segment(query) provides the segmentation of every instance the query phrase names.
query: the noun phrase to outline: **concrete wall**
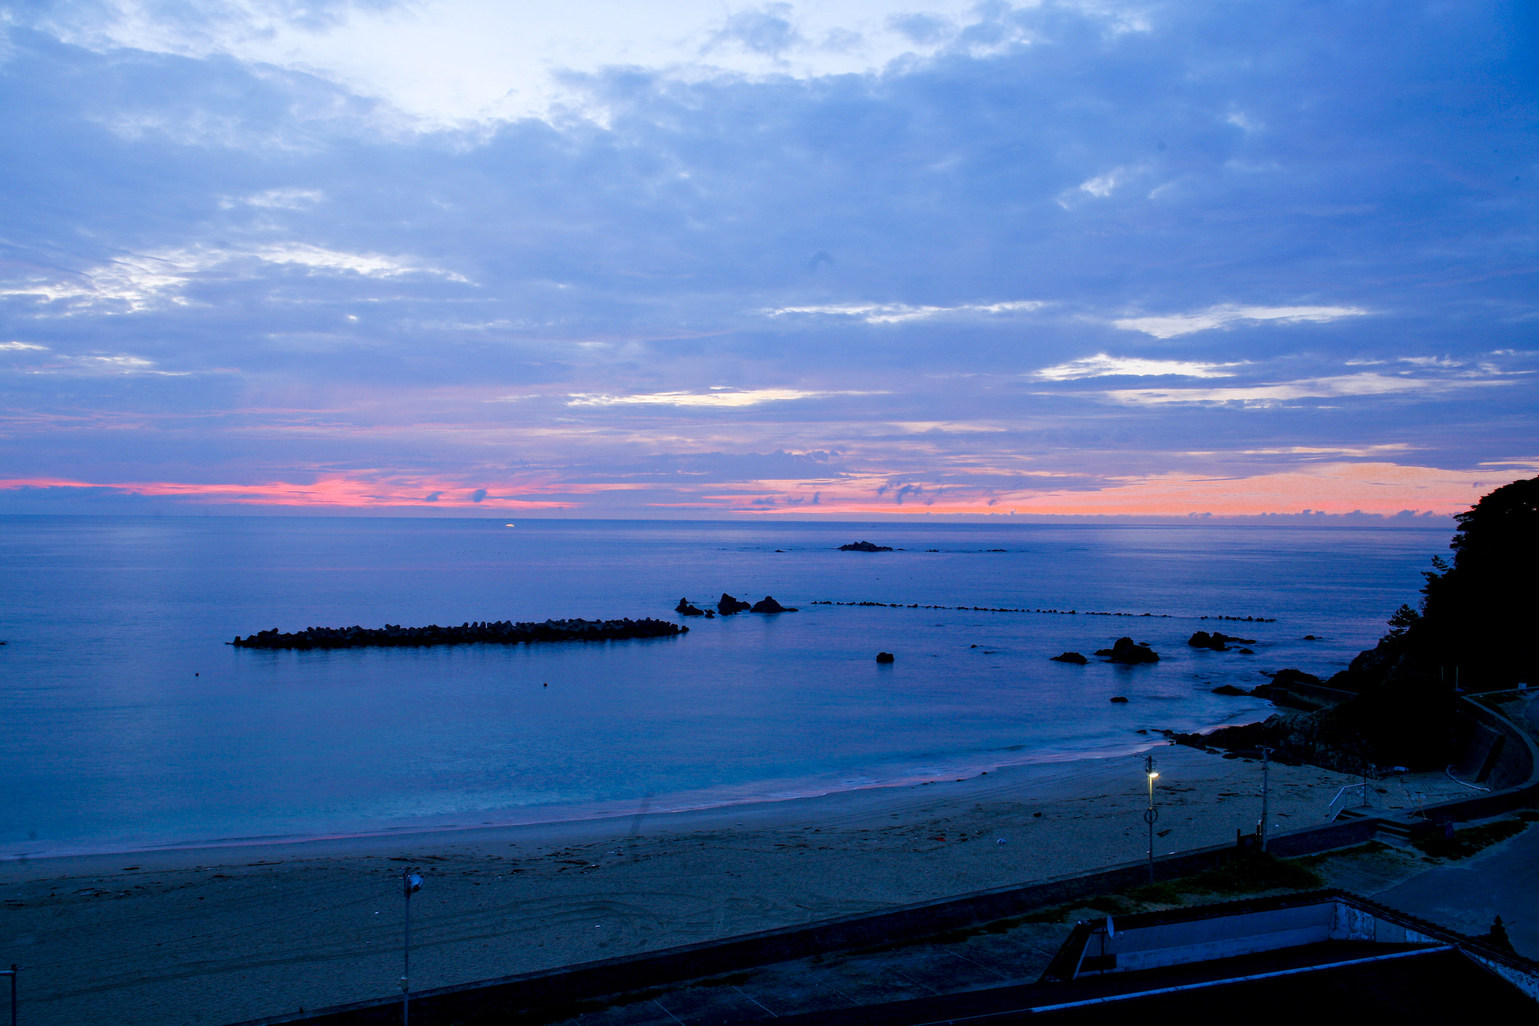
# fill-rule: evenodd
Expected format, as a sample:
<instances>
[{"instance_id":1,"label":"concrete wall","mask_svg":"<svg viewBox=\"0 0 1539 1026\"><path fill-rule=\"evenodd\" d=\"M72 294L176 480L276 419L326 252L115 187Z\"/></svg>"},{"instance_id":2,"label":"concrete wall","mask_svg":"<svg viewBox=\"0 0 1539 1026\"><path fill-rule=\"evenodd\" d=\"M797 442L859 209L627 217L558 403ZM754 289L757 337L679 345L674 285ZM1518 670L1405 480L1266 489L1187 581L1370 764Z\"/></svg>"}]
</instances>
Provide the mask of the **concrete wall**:
<instances>
[{"instance_id":1,"label":"concrete wall","mask_svg":"<svg viewBox=\"0 0 1539 1026\"><path fill-rule=\"evenodd\" d=\"M1117 972L1170 966L1322 942L1331 939L1336 902L1323 901L1318 904L1165 924L1119 931L1105 941L1105 953L1115 955Z\"/></svg>"}]
</instances>

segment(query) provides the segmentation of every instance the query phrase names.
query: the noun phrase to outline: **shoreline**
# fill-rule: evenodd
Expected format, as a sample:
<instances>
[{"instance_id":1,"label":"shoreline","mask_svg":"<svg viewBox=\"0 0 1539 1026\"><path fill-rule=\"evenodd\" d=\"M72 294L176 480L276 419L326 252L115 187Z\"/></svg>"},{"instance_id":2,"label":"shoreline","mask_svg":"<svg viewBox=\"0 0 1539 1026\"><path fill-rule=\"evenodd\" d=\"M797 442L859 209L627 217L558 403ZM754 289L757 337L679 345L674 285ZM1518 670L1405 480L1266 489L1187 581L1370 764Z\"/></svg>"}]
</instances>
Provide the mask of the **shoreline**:
<instances>
[{"instance_id":1,"label":"shoreline","mask_svg":"<svg viewBox=\"0 0 1539 1026\"><path fill-rule=\"evenodd\" d=\"M728 789L682 792L659 801L630 799L576 805L533 807L526 818L476 812L438 819L426 818L396 827L298 834L281 834L105 846L62 847L35 851L0 851L0 883L10 865L96 859L154 859L160 855L173 862L183 853L300 850L312 846L332 852L440 837L474 839L477 834L499 832L603 833L612 822L696 817L706 819L713 813L728 815L739 809L753 815L760 809L931 785L963 782L980 776L1081 763L1095 763L1134 756L1171 743L1165 736L1152 736L1083 752L1067 751L1016 760L983 760L925 773L918 772L855 782L785 781L785 790L766 793L766 781L751 785L752 793ZM471 815L489 815L493 818L476 824L461 822ZM1203 734L1231 725L1224 722L1198 732Z\"/></svg>"},{"instance_id":2,"label":"shoreline","mask_svg":"<svg viewBox=\"0 0 1539 1026\"><path fill-rule=\"evenodd\" d=\"M697 805L680 797L655 809L632 801L569 807L572 815L476 824L409 825L400 828L304 835L247 837L134 846L0 854L0 886L26 866L42 869L79 866L85 871L96 864L135 860L142 866L176 869L251 856L272 859L289 853L298 857L340 857L435 844L466 845L513 843L556 844L637 832L644 823L649 831L670 833L714 828L748 818L760 826L778 828L799 823L825 805L859 804L875 808L885 803L904 804L911 788L964 783L995 774L1023 773L1017 784L1030 787L1024 775L1048 773L1054 767L1126 758L1169 743L1161 738L1087 756L1067 753L1041 759L990 763L987 769L973 769L960 776L898 778L800 793L732 799L704 799Z\"/></svg>"},{"instance_id":3,"label":"shoreline","mask_svg":"<svg viewBox=\"0 0 1539 1026\"><path fill-rule=\"evenodd\" d=\"M402 871L418 872L425 882L412 900L412 987L429 989L733 936L1097 869L1141 859L1147 850L1147 783L1139 756L1013 766L958 780L840 792L816 797L637 816L300 842L57 857L0 863L0 935L8 939L5 958L21 965L26 1021L36 1025L109 1020L126 1024L235 1022L396 993L401 963ZM1260 763L1167 744L1157 748L1157 854L1231 842L1255 825L1260 803ZM1340 787L1357 779L1315 768L1272 765L1270 802L1275 830L1315 825ZM1374 804L1415 802L1415 790L1439 781L1386 781Z\"/></svg>"},{"instance_id":4,"label":"shoreline","mask_svg":"<svg viewBox=\"0 0 1539 1026\"><path fill-rule=\"evenodd\" d=\"M955 783L991 774L1131 757L1164 746L1176 747L1167 736L1150 731L1148 736L1085 750L1062 749L1047 755L1008 759L981 759L920 771L859 780L822 781L815 778L682 792L658 800L652 797L510 810L477 811L438 817L423 817L401 825L360 829L107 845L61 846L33 851L0 849L0 884L5 880L7 866L68 860L171 857L182 852L235 852L260 849L278 851L316 845L332 850L443 835L471 835L486 831L523 831L609 823L614 821L696 815L831 799L840 795L869 794L933 784ZM1192 732L1203 735L1232 725L1260 721L1240 716ZM463 821L479 816L488 818L474 824Z\"/></svg>"}]
</instances>

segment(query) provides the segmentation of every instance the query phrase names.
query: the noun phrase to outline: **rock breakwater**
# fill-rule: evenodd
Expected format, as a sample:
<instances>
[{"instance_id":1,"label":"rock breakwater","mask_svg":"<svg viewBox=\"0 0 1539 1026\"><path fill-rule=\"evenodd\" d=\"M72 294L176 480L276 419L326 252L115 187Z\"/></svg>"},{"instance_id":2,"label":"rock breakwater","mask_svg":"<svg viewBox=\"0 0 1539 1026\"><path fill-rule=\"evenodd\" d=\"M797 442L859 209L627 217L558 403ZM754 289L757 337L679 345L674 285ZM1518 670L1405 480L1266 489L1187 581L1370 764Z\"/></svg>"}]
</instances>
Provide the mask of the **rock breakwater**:
<instances>
[{"instance_id":1,"label":"rock breakwater","mask_svg":"<svg viewBox=\"0 0 1539 1026\"><path fill-rule=\"evenodd\" d=\"M540 622L481 621L452 626L405 627L388 624L381 628L345 627L339 628L311 627L299 632L280 633L276 628L243 637L238 636L228 644L238 647L272 649L321 649L472 644L528 644L554 642L621 640L675 636L688 632L688 627L652 618L636 619L625 618L614 620L563 619Z\"/></svg>"}]
</instances>

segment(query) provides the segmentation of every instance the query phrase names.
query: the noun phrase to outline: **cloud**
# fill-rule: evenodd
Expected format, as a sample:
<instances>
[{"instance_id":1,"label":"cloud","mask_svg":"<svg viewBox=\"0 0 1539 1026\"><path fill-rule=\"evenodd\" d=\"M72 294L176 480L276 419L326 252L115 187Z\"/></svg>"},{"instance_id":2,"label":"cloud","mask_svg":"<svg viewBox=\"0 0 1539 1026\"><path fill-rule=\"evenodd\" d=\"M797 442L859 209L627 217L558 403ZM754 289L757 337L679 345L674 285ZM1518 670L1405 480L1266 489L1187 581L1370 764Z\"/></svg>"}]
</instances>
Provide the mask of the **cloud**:
<instances>
[{"instance_id":1,"label":"cloud","mask_svg":"<svg viewBox=\"0 0 1539 1026\"><path fill-rule=\"evenodd\" d=\"M782 317L792 315L815 315L857 319L870 324L893 324L947 317L984 314L993 315L1032 312L1042 308L1046 303L1033 300L947 306L914 306L898 303L879 304L869 303L857 303L782 307L766 309L761 312L771 317Z\"/></svg>"},{"instance_id":2,"label":"cloud","mask_svg":"<svg viewBox=\"0 0 1539 1026\"><path fill-rule=\"evenodd\" d=\"M1303 456L1312 458L1327 456L1356 459L1375 459L1414 451L1417 447L1408 443L1386 443L1384 444L1348 446L1309 446L1299 445L1235 450L1233 454L1243 456ZM1204 456L1214 456L1223 454L1213 450L1195 451L1191 455Z\"/></svg>"},{"instance_id":3,"label":"cloud","mask_svg":"<svg viewBox=\"0 0 1539 1026\"><path fill-rule=\"evenodd\" d=\"M1216 388L1158 389L1130 389L1108 390L1105 395L1120 402L1136 405L1203 404L1231 404L1264 406L1308 400L1329 400L1411 394L1442 394L1469 388L1507 385L1512 382L1496 379L1434 379L1390 376L1372 373L1361 373L1301 380L1282 383Z\"/></svg>"},{"instance_id":4,"label":"cloud","mask_svg":"<svg viewBox=\"0 0 1539 1026\"><path fill-rule=\"evenodd\" d=\"M223 199L220 205L226 209L240 205L263 209L299 211L311 208L324 201L325 197L319 190L290 187L269 189L236 199Z\"/></svg>"},{"instance_id":5,"label":"cloud","mask_svg":"<svg viewBox=\"0 0 1539 1026\"><path fill-rule=\"evenodd\" d=\"M1234 368L1246 366L1245 362L1218 363L1121 357L1100 353L1091 357L1079 359L1039 370L1034 376L1040 380L1059 381L1108 376L1169 376L1174 375L1203 378L1233 377Z\"/></svg>"},{"instance_id":6,"label":"cloud","mask_svg":"<svg viewBox=\"0 0 1539 1026\"><path fill-rule=\"evenodd\" d=\"M643 406L654 405L679 407L734 408L757 406L765 403L846 396L862 396L886 394L881 392L842 390L818 391L778 388L765 388L746 390L724 389L705 392L686 392L680 391L628 394L575 394L568 397L567 406Z\"/></svg>"},{"instance_id":7,"label":"cloud","mask_svg":"<svg viewBox=\"0 0 1539 1026\"><path fill-rule=\"evenodd\" d=\"M191 372L162 369L155 361L137 355L94 352L75 354L56 351L46 346L16 342L0 343L0 353L15 353L19 358L17 363L0 368L18 374L30 376L64 376L87 377L149 375L163 377L188 377ZM48 354L39 357L32 354Z\"/></svg>"},{"instance_id":8,"label":"cloud","mask_svg":"<svg viewBox=\"0 0 1539 1026\"><path fill-rule=\"evenodd\" d=\"M948 20L928 14L916 13L891 14L886 20L887 25L905 37L913 44L920 46L935 46L951 38L956 30L956 26Z\"/></svg>"},{"instance_id":9,"label":"cloud","mask_svg":"<svg viewBox=\"0 0 1539 1026\"><path fill-rule=\"evenodd\" d=\"M769 3L758 9L740 11L728 17L724 26L713 35L703 49L707 54L725 45L735 45L756 54L777 58L792 48L806 42L789 19L794 13L791 3Z\"/></svg>"},{"instance_id":10,"label":"cloud","mask_svg":"<svg viewBox=\"0 0 1539 1026\"><path fill-rule=\"evenodd\" d=\"M1149 170L1146 165L1118 167L1080 182L1076 187L1061 192L1056 199L1057 205L1065 210L1072 210L1083 201L1106 199L1128 186L1134 179L1144 177Z\"/></svg>"},{"instance_id":11,"label":"cloud","mask_svg":"<svg viewBox=\"0 0 1539 1026\"><path fill-rule=\"evenodd\" d=\"M6 12L0 110L16 160L0 164L0 338L39 348L1 348L0 454L6 477L203 484L196 467L283 486L234 500L158 491L144 503L283 502L348 468L329 502L482 513L503 494L566 504L577 514L646 515L659 507L727 516L746 495L853 513L911 483L904 509L978 511L1054 489L1159 497L1136 479L1270 474L1326 462L1403 462L1458 470L1530 457L1539 429L1530 167L1539 153L1526 121L1527 38L1490 5L1419 5L1392 19L1378 7L1187 5L1112 4L750 0L552 5L424 0L393 6L276 0L38 0ZM704 47L745 11L769 34L751 32ZM765 455L785 451L841 453L820 467Z\"/></svg>"},{"instance_id":12,"label":"cloud","mask_svg":"<svg viewBox=\"0 0 1539 1026\"><path fill-rule=\"evenodd\" d=\"M1268 307L1225 304L1194 313L1124 318L1111 322L1118 328L1140 332L1163 339L1242 324L1275 322L1285 324L1326 323L1344 318L1364 316L1370 312L1363 308L1338 306L1294 306Z\"/></svg>"},{"instance_id":13,"label":"cloud","mask_svg":"<svg viewBox=\"0 0 1539 1026\"><path fill-rule=\"evenodd\" d=\"M302 242L274 242L235 247L192 246L160 249L116 258L69 277L41 278L0 286L0 296L15 296L63 303L72 310L93 309L125 313L139 313L165 305L187 305L190 301L183 292L194 281L253 279L272 269L299 267L310 273L326 275L354 275L365 278L395 278L420 275L463 283L467 280L454 272L376 253L347 252Z\"/></svg>"},{"instance_id":14,"label":"cloud","mask_svg":"<svg viewBox=\"0 0 1539 1026\"><path fill-rule=\"evenodd\" d=\"M528 499L517 494L492 497L482 488L466 494L466 498L449 503L422 496L420 488L409 481L383 474L331 475L319 476L308 482L272 481L257 483L219 483L164 481L130 482L117 481L97 482L50 477L0 479L0 492L105 492L119 495L177 499L199 504L222 504L320 508L368 508L391 509L433 503L466 507L490 501L499 508L526 510L560 510L574 505L568 500Z\"/></svg>"},{"instance_id":15,"label":"cloud","mask_svg":"<svg viewBox=\"0 0 1539 1026\"><path fill-rule=\"evenodd\" d=\"M613 68L664 69L683 81L775 75L803 78L873 74L902 57L939 55L958 35L936 27L948 22L967 27L960 39L974 53L1001 52L1024 36L1008 5L979 12L973 0L926 0L927 15L892 18L894 4L864 0L826 0L726 6L712 0L677 0L642 7L626 0L594 0L564 5L499 4L474 0L424 0L412 3L223 3L167 5L134 0L98 0L90 5L42 4L44 11L19 19L75 45L107 52L126 50L204 60L219 57L321 77L360 95L382 100L425 129L533 117L558 121L576 111L604 122L608 116L583 87L584 80Z\"/></svg>"}]
</instances>

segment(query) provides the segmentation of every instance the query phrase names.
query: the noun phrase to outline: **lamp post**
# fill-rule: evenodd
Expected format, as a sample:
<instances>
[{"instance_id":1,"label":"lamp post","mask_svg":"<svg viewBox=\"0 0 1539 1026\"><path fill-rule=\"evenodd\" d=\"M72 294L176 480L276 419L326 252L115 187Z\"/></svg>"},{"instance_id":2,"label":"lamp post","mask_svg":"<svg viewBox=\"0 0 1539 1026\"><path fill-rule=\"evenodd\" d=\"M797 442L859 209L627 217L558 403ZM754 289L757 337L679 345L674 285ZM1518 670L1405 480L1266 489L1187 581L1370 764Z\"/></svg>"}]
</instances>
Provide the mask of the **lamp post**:
<instances>
[{"instance_id":1,"label":"lamp post","mask_svg":"<svg viewBox=\"0 0 1539 1026\"><path fill-rule=\"evenodd\" d=\"M1269 809L1268 811L1269 788L1269 755L1273 749L1263 746L1260 750L1262 757L1263 783L1262 794L1261 817L1259 828L1259 849L1265 853L1267 846Z\"/></svg>"},{"instance_id":2,"label":"lamp post","mask_svg":"<svg viewBox=\"0 0 1539 1026\"><path fill-rule=\"evenodd\" d=\"M410 942L410 896L421 888L421 876L403 869L403 890L405 902L404 923L403 971L401 981L403 995L403 1026L409 1026L409 964Z\"/></svg>"},{"instance_id":3,"label":"lamp post","mask_svg":"<svg viewBox=\"0 0 1539 1026\"><path fill-rule=\"evenodd\" d=\"M18 966L13 963L8 970L0 970L0 976L10 976L10 1018L11 1026L17 1026L18 1017L17 1000L17 984Z\"/></svg>"},{"instance_id":4,"label":"lamp post","mask_svg":"<svg viewBox=\"0 0 1539 1026\"><path fill-rule=\"evenodd\" d=\"M1158 816L1154 803L1154 781L1159 775L1155 768L1155 761L1152 755L1147 755L1144 769L1148 782L1148 805L1144 813L1144 818L1148 826L1148 852L1149 878L1150 882L1154 883L1154 839L1155 835L1154 826Z\"/></svg>"}]
</instances>

